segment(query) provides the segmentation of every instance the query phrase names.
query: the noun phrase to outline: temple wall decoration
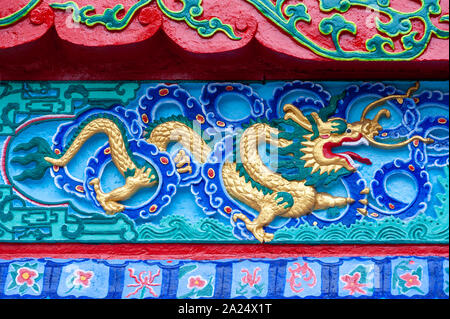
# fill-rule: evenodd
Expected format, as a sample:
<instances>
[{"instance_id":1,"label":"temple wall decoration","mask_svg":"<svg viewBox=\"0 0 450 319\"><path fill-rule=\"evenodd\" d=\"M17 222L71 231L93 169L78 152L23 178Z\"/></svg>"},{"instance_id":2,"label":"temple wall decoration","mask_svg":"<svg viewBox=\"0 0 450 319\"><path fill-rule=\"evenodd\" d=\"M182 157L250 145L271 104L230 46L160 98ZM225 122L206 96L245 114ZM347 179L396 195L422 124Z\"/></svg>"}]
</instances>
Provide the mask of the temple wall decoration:
<instances>
[{"instance_id":1,"label":"temple wall decoration","mask_svg":"<svg viewBox=\"0 0 450 319\"><path fill-rule=\"evenodd\" d=\"M243 298L290 299L448 299L449 171L448 0L304 0L181 0L79 0L73 1L25 0L0 2L0 299L82 298L107 299L239 299Z\"/></svg>"},{"instance_id":2,"label":"temple wall decoration","mask_svg":"<svg viewBox=\"0 0 450 319\"><path fill-rule=\"evenodd\" d=\"M186 83L172 84L125 82L46 82L34 83L2 82L2 101L2 240L9 242L199 242L349 243L445 243L448 239L448 137L448 91L445 82L392 83L307 82L295 81L259 83ZM373 106L384 99L386 105ZM112 107L103 107L107 100Z\"/></svg>"}]
</instances>

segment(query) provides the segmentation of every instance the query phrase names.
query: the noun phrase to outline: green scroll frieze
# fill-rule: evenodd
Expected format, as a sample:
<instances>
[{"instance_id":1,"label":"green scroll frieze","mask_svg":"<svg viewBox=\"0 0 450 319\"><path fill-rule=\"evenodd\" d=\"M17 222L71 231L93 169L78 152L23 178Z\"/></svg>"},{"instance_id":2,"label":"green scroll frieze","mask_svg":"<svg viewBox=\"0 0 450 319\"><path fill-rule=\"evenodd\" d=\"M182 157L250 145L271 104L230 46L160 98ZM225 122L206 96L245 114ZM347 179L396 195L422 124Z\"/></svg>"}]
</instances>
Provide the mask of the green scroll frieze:
<instances>
[{"instance_id":1,"label":"green scroll frieze","mask_svg":"<svg viewBox=\"0 0 450 319\"><path fill-rule=\"evenodd\" d=\"M320 0L320 9L324 12L335 13L330 17L322 19L319 24L319 30L321 34L331 37L335 47L334 50L321 46L319 42L304 34L298 24L300 22L310 23L312 19L305 4L301 3L294 5L285 5L286 0L277 0L275 4L270 0L245 0L255 7L258 11L288 34L301 45L321 56L337 60L352 60L375 61L390 60L394 61L403 60L411 60L421 55L426 49L433 36L443 39L448 39L449 31L438 28L432 21L432 17L440 15L442 11L439 0L421 0L421 8L413 12L402 12L391 8L389 0ZM378 33L371 38L366 40L365 44L367 51L349 51L342 48L340 41L341 34L346 33L357 34L358 29L355 23L344 18L342 14L353 7L363 7L389 18L388 22L384 23L377 16L375 20ZM420 20L424 26L423 35L413 30L412 23L414 19ZM395 48L393 38L401 36L402 48ZM447 13L440 18L440 22L448 22L449 17Z\"/></svg>"},{"instance_id":2,"label":"green scroll frieze","mask_svg":"<svg viewBox=\"0 0 450 319\"><path fill-rule=\"evenodd\" d=\"M81 23L90 27L99 24L104 25L108 30L113 31L122 30L127 27L138 10L145 6L150 4L153 0L140 0L130 8L122 18L118 18L118 14L124 10L123 4L118 4L113 8L108 8L101 14L91 14L96 8L92 5L88 5L80 8L74 1L62 3L54 3L50 4L51 8L65 10L72 9L73 13L73 21L77 23ZM221 31L233 40L239 40L240 38L236 36L233 29L230 25L222 23L220 19L216 17L209 19L198 20L197 18L203 14L203 9L201 5L202 0L181 0L183 7L180 11L174 11L170 9L165 5L163 0L157 0L158 7L168 18L177 21L184 21L188 26L197 31L200 36L207 38L212 36L217 32Z\"/></svg>"},{"instance_id":3,"label":"green scroll frieze","mask_svg":"<svg viewBox=\"0 0 450 319\"><path fill-rule=\"evenodd\" d=\"M317 34L310 35L302 31L302 24L311 24L316 17L312 16L308 11L308 7L306 3L287 4L285 0L242 0L252 5L257 11L303 47L323 57L335 60L349 61L353 60L366 61L403 61L415 59L423 54L429 45L432 38L449 39L449 30L436 25L436 21L442 24L449 24L449 14L442 14L441 0L421 0L421 7L414 11L409 12L393 9L389 0L319 0L321 12L330 15L318 22ZM49 3L54 10L71 10L73 21L90 27L102 24L107 30L118 32L125 29L136 16L139 10L151 4L154 0L139 0L126 11L124 5L120 3L99 13L94 4L86 5L81 7L74 1ZM232 25L224 23L217 17L206 19L201 18L204 12L201 0L181 0L183 7L177 11L171 10L163 0L156 0L157 5L166 17L175 21L182 21L197 32L201 37L210 38L218 32L225 33L229 39L236 40L241 39ZM343 34L360 35L360 28L375 28L377 32L372 36L364 40L365 50L357 49L344 49L341 38ZM374 26L360 25L343 16L353 8L365 9L376 15L373 19ZM12 25L25 17L41 0L31 0L25 7L8 16L0 18L0 28ZM323 37L332 40L334 49L323 45ZM424 29L419 32L413 25L415 21L420 21Z\"/></svg>"},{"instance_id":4,"label":"green scroll frieze","mask_svg":"<svg viewBox=\"0 0 450 319\"><path fill-rule=\"evenodd\" d=\"M144 82L0 82L0 134L1 158L0 199L0 242L81 242L91 243L114 242L148 243L179 242L228 243L257 242L240 221L233 217L245 213L248 218L256 218L256 212L231 196L233 187L226 187L220 153L229 150L222 145L240 145L235 142L227 144L230 137L239 138L239 129L270 125L282 130L291 117L310 130L312 141L328 140L329 136L323 134L324 120L332 116L330 134L335 137L351 133L349 123L354 123L374 102L386 98L390 100L377 115L371 113L364 122L371 123L388 112L392 118L380 122L386 129L379 132L375 145L402 145L398 150L378 149L346 139L347 146L323 147L324 155L331 156L342 153L361 163L351 175L339 175L320 168L306 177L308 183L321 192L344 198L353 198L347 204L314 211L302 217L276 219L264 229L274 235L272 243L371 243L446 243L449 236L448 103L448 82L394 83L326 82L210 83L186 82L176 84ZM124 180L110 160L114 150L105 134L95 134L80 148L71 163L63 165L40 165L43 152L59 155L66 152L88 125L95 128L96 120L122 127L119 139L110 142L117 147L123 139L137 167L125 173L126 186L147 161L158 175L157 184L118 200L125 209L108 215L108 205L98 203L98 193L109 194L124 187ZM149 143L144 141L151 132L176 124L190 132L201 132L202 140L217 144L210 149L206 163L198 162L185 147L157 151L158 138ZM248 165L243 162L235 167L246 192L273 198L285 210L299 203L299 198L292 196L291 190L275 191L262 183ZM284 179L302 180L298 172L315 167L302 160L316 156L303 146L301 155L295 148L300 144L293 143L293 148L280 149L276 157L279 173ZM288 125L280 138L295 140L296 132L305 132L297 127L293 132ZM245 148L233 149L230 159L244 156ZM95 178L100 179L99 188L93 188ZM286 162L285 156L295 156ZM38 139L43 143L33 144Z\"/></svg>"}]
</instances>

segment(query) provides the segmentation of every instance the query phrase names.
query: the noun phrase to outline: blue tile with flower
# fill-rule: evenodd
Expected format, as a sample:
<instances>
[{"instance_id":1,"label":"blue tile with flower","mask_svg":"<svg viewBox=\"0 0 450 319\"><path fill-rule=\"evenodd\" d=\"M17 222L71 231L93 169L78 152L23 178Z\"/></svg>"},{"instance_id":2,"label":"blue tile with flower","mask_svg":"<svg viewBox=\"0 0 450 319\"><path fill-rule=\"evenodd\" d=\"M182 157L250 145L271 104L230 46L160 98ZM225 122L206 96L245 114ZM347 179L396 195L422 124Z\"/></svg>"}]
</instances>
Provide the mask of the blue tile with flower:
<instances>
[{"instance_id":1,"label":"blue tile with flower","mask_svg":"<svg viewBox=\"0 0 450 319\"><path fill-rule=\"evenodd\" d=\"M17 295L21 296L32 295L37 296L41 295L43 287L43 276L45 265L39 262L32 260L29 261L21 262L14 262L9 265L8 274L6 282L6 286L5 295L13 297L11 296Z\"/></svg>"},{"instance_id":2,"label":"blue tile with flower","mask_svg":"<svg viewBox=\"0 0 450 319\"><path fill-rule=\"evenodd\" d=\"M85 261L72 263L63 266L61 273L60 281L57 292L59 296L63 297L70 296L77 298L89 297L90 298L106 298L108 291L108 286L104 284L109 282L109 267L103 264L89 260Z\"/></svg>"},{"instance_id":3,"label":"blue tile with flower","mask_svg":"<svg viewBox=\"0 0 450 319\"><path fill-rule=\"evenodd\" d=\"M391 293L394 295L404 295L410 297L417 295L426 295L429 289L428 268L427 259L411 258L400 258L392 260L392 280Z\"/></svg>"},{"instance_id":4,"label":"blue tile with flower","mask_svg":"<svg viewBox=\"0 0 450 319\"><path fill-rule=\"evenodd\" d=\"M374 287L379 287L380 283L375 281L375 263L368 261L362 260L345 260L339 268L339 296L354 296L352 297L369 296L373 295Z\"/></svg>"},{"instance_id":5,"label":"blue tile with flower","mask_svg":"<svg viewBox=\"0 0 450 319\"><path fill-rule=\"evenodd\" d=\"M177 298L185 299L190 298L197 298L212 297L214 293L216 270L216 265L209 263L187 263L180 267L178 274L179 281L177 294Z\"/></svg>"},{"instance_id":6,"label":"blue tile with flower","mask_svg":"<svg viewBox=\"0 0 450 319\"><path fill-rule=\"evenodd\" d=\"M231 290L231 298L242 297L248 298L255 297L265 297L268 292L268 280L269 264L265 263L253 262L247 260L233 264L233 280Z\"/></svg>"},{"instance_id":7,"label":"blue tile with flower","mask_svg":"<svg viewBox=\"0 0 450 319\"><path fill-rule=\"evenodd\" d=\"M136 299L157 298L161 295L162 273L162 269L157 265L143 262L141 263L131 263L125 268L124 283L124 287L122 295L122 298L127 299Z\"/></svg>"},{"instance_id":8,"label":"blue tile with flower","mask_svg":"<svg viewBox=\"0 0 450 319\"><path fill-rule=\"evenodd\" d=\"M398 257L380 256L376 257L328 257L320 258L306 257L298 258L199 260L125 260L87 259L54 259L50 258L34 259L0 260L0 299L22 298L27 299L49 298L54 299L88 298L97 299L146 299L167 298L171 299L232 298L380 298L422 299L449 298L449 258L436 256L422 257L408 256Z\"/></svg>"},{"instance_id":9,"label":"blue tile with flower","mask_svg":"<svg viewBox=\"0 0 450 319\"><path fill-rule=\"evenodd\" d=\"M318 262L308 258L309 259L300 259L286 263L286 283L284 291L284 297L292 297L297 296L303 298L313 296L319 296L322 294L321 287L322 283L321 274L321 266Z\"/></svg>"}]
</instances>

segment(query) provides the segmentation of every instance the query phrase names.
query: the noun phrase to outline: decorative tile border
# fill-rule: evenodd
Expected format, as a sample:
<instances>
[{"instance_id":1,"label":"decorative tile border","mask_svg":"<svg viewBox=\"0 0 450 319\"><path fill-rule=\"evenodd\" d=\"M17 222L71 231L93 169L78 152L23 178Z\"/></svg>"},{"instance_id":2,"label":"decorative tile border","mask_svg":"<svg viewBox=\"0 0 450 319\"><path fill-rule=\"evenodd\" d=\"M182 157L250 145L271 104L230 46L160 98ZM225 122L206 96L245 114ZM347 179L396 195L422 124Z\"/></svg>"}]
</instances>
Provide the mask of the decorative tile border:
<instances>
[{"instance_id":1,"label":"decorative tile border","mask_svg":"<svg viewBox=\"0 0 450 319\"><path fill-rule=\"evenodd\" d=\"M349 298L390 299L446 299L449 295L448 285L449 258L432 256L424 257L409 256L393 257L383 256L379 257L334 257L314 258L310 257L275 259L226 259L213 261L173 260L115 260L93 259L28 259L0 260L0 299L33 299L40 298L63 299L85 298L106 299L177 299L220 299L245 298L252 299L265 298L288 299L306 298L310 299L319 298L345 299Z\"/></svg>"}]
</instances>

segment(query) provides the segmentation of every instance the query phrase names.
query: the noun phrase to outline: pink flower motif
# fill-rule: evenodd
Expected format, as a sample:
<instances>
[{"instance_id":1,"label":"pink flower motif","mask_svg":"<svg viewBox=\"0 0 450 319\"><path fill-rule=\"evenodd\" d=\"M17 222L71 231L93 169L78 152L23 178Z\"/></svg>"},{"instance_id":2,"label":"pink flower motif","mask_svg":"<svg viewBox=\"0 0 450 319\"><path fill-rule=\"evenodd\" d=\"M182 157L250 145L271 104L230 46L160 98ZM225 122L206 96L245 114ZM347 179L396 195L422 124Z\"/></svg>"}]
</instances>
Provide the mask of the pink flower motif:
<instances>
[{"instance_id":1,"label":"pink flower motif","mask_svg":"<svg viewBox=\"0 0 450 319\"><path fill-rule=\"evenodd\" d=\"M317 279L314 271L310 268L306 262L301 266L298 262L293 264L297 267L294 269L289 266L288 271L292 274L287 281L289 284L292 291L296 293L300 293L305 289L301 287L301 282L296 283L296 279L302 279L307 282L312 281L308 285L309 287L313 287L317 284Z\"/></svg>"},{"instance_id":2,"label":"pink flower motif","mask_svg":"<svg viewBox=\"0 0 450 319\"><path fill-rule=\"evenodd\" d=\"M143 277L146 272L147 271L143 271L139 273L138 278L134 273L134 268L130 268L128 269L129 273L129 276L134 279L134 280L136 284L130 284L126 286L129 287L136 287L135 291L127 295L125 298L127 298L133 295L134 295L143 289L147 288L150 294L154 296L155 297L157 297L157 295L154 291L152 287L156 286L160 286L161 284L154 283L155 278L159 276L160 274L160 269L158 269L158 272L154 275L153 276L151 271L148 271L148 276Z\"/></svg>"},{"instance_id":3,"label":"pink flower motif","mask_svg":"<svg viewBox=\"0 0 450 319\"><path fill-rule=\"evenodd\" d=\"M252 276L249 271L249 270L244 268L244 269L241 270L242 273L245 273L244 277L241 280L243 284L247 284L251 287L255 287L253 286L260 282L261 278L261 276L257 276L257 274L261 269L258 267L257 266L254 270Z\"/></svg>"},{"instance_id":4,"label":"pink flower motif","mask_svg":"<svg viewBox=\"0 0 450 319\"><path fill-rule=\"evenodd\" d=\"M407 273L400 276L400 278L404 280L406 282L405 285L407 288L415 286L417 287L421 286L421 282L418 277L417 275L412 275L411 273Z\"/></svg>"},{"instance_id":5,"label":"pink flower motif","mask_svg":"<svg viewBox=\"0 0 450 319\"><path fill-rule=\"evenodd\" d=\"M349 290L351 296L355 293L366 294L366 291L362 289L364 287L368 285L359 283L360 277L361 279L361 274L357 271L352 277L348 274L341 277L341 280L347 284L342 288L345 290Z\"/></svg>"},{"instance_id":6,"label":"pink flower motif","mask_svg":"<svg viewBox=\"0 0 450 319\"><path fill-rule=\"evenodd\" d=\"M206 285L206 281L200 276L196 276L198 277L190 277L189 279L188 288L196 288L194 287L202 288Z\"/></svg>"},{"instance_id":7,"label":"pink flower motif","mask_svg":"<svg viewBox=\"0 0 450 319\"><path fill-rule=\"evenodd\" d=\"M21 285L25 283L29 286L32 286L34 283L34 277L35 279L38 275L38 273L34 270L25 267L18 269L18 273L15 279L18 284Z\"/></svg>"},{"instance_id":8,"label":"pink flower motif","mask_svg":"<svg viewBox=\"0 0 450 319\"><path fill-rule=\"evenodd\" d=\"M95 274L91 271L86 271L86 272L82 270L78 270L75 272L76 276L76 277L74 281L74 285L77 286L81 285L85 287L89 287L90 285L90 280L93 276Z\"/></svg>"}]
</instances>

